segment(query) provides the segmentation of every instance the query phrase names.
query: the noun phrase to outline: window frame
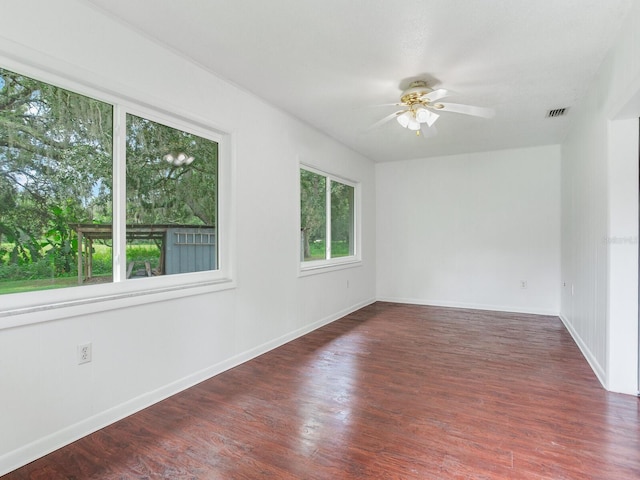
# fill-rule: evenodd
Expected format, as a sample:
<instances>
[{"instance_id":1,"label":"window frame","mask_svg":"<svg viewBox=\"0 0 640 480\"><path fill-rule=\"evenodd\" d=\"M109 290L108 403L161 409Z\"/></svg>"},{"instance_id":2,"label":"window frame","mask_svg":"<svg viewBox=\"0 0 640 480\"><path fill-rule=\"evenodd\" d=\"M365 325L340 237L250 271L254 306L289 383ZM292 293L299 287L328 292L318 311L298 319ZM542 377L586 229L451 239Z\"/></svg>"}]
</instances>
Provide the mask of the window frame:
<instances>
[{"instance_id":1,"label":"window frame","mask_svg":"<svg viewBox=\"0 0 640 480\"><path fill-rule=\"evenodd\" d=\"M29 65L0 55L0 67L61 88L107 103L113 107L113 165L112 172L113 281L109 283L58 288L50 290L39 290L1 295L2 303L0 310L0 329L53 320L79 314L92 313L158 301L158 295L163 300L235 288L235 256L232 248L235 237L235 223L232 217L235 199L234 194L233 135L211 125L211 121L177 108L164 109L122 94L117 94L84 83L77 79L55 73L50 69ZM216 270L184 273L132 280L126 280L126 163L126 117L128 113L217 142L218 146L217 237L218 261Z\"/></svg>"},{"instance_id":2,"label":"window frame","mask_svg":"<svg viewBox=\"0 0 640 480\"><path fill-rule=\"evenodd\" d=\"M327 172L300 162L298 172L298 242L299 276L303 276L316 273L357 266L362 263L361 250L361 186L360 182ZM301 169L324 177L326 181L325 210L326 214L325 225L326 232L325 237L325 256L330 252L331 246L331 182L337 182L354 188L353 223L353 246L354 254L345 256L305 261L300 247L301 217L300 201L301 197L300 182L300 173Z\"/></svg>"}]
</instances>

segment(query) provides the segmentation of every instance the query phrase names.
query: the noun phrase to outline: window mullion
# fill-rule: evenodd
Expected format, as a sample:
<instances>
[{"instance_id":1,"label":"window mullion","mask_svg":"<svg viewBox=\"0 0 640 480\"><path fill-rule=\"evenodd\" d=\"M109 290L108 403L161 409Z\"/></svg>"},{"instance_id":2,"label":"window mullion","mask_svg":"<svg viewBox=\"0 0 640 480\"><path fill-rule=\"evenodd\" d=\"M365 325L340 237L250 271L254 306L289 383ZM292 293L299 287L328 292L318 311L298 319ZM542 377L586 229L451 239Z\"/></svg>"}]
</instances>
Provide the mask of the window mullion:
<instances>
[{"instance_id":1,"label":"window mullion","mask_svg":"<svg viewBox=\"0 0 640 480\"><path fill-rule=\"evenodd\" d=\"M331 246L331 179L328 177L326 177L326 199L325 203L326 219L325 247L325 259L332 259Z\"/></svg>"},{"instance_id":2,"label":"window mullion","mask_svg":"<svg viewBox=\"0 0 640 480\"><path fill-rule=\"evenodd\" d=\"M114 107L113 168L113 278L114 282L122 281L126 280L126 111L121 107L117 105Z\"/></svg>"}]
</instances>

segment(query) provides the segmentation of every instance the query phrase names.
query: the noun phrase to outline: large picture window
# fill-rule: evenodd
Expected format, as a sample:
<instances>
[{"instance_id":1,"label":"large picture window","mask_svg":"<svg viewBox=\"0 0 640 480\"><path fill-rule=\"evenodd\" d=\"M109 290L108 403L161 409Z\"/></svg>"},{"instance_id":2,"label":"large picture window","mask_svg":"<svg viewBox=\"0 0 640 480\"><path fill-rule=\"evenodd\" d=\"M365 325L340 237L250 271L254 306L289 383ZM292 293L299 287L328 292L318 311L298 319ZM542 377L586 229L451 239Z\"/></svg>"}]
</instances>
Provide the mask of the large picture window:
<instances>
[{"instance_id":1,"label":"large picture window","mask_svg":"<svg viewBox=\"0 0 640 480\"><path fill-rule=\"evenodd\" d=\"M356 186L350 182L303 166L300 170L300 209L301 259L304 266L320 266L354 260L356 255Z\"/></svg>"},{"instance_id":2,"label":"large picture window","mask_svg":"<svg viewBox=\"0 0 640 480\"><path fill-rule=\"evenodd\" d=\"M0 68L0 294L123 281L129 279L206 271L219 269L218 192L219 142L200 127L194 129L198 134L163 124L128 112L124 106L104 102ZM126 148L114 149L114 136L125 139ZM117 110L124 112L125 122L113 122ZM127 172L118 178L118 171Z\"/></svg>"}]
</instances>

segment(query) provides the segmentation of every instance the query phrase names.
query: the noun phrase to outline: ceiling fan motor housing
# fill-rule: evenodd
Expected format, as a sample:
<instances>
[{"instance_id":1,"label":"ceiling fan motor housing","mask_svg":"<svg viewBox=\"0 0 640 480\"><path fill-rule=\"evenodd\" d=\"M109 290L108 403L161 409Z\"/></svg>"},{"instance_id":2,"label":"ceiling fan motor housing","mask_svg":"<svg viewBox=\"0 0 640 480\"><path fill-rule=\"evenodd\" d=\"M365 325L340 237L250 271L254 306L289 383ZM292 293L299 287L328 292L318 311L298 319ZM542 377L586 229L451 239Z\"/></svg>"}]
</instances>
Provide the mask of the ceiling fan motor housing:
<instances>
[{"instance_id":1,"label":"ceiling fan motor housing","mask_svg":"<svg viewBox=\"0 0 640 480\"><path fill-rule=\"evenodd\" d=\"M433 92L433 89L429 88L424 81L416 81L411 83L409 88L403 92L401 98L401 102L409 106L412 106L416 104L425 104L423 97L429 93Z\"/></svg>"}]
</instances>

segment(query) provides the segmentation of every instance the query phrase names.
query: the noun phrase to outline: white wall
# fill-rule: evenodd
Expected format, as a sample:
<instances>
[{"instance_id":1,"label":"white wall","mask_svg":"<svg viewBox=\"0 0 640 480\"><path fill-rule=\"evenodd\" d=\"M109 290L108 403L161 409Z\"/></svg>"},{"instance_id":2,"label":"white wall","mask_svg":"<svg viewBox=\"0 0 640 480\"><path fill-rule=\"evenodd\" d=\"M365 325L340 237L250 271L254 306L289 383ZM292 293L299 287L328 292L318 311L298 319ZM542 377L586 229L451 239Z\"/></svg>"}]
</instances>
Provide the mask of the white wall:
<instances>
[{"instance_id":1,"label":"white wall","mask_svg":"<svg viewBox=\"0 0 640 480\"><path fill-rule=\"evenodd\" d=\"M560 146L548 146L376 164L377 220L377 289L379 299L424 304L536 313L557 314L559 310L560 234ZM527 281L527 288L521 288L521 281Z\"/></svg>"},{"instance_id":2,"label":"white wall","mask_svg":"<svg viewBox=\"0 0 640 480\"><path fill-rule=\"evenodd\" d=\"M144 305L126 300L58 309L53 317L46 311L0 319L0 475L132 412L369 303L375 299L375 171L371 162L208 72L105 17L84 2L71 0L45 1L26 0L3 3L3 26L0 32L0 66L52 72L109 93L190 117L232 135L235 208L235 288L185 297L152 295ZM299 278L298 169L300 161L362 183L362 260L361 266ZM93 345L93 362L82 366L76 365L76 345L90 341ZM188 89L182 80L189 77Z\"/></svg>"},{"instance_id":3,"label":"white wall","mask_svg":"<svg viewBox=\"0 0 640 480\"><path fill-rule=\"evenodd\" d=\"M605 60L584 101L569 112L573 117L572 128L562 147L562 279L566 284L561 297L561 317L571 332L603 384L610 390L633 394L637 393L638 323L638 118L640 114L640 4L636 4L622 29L617 43Z\"/></svg>"}]
</instances>

